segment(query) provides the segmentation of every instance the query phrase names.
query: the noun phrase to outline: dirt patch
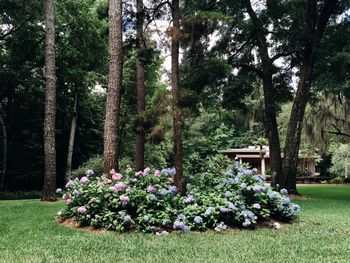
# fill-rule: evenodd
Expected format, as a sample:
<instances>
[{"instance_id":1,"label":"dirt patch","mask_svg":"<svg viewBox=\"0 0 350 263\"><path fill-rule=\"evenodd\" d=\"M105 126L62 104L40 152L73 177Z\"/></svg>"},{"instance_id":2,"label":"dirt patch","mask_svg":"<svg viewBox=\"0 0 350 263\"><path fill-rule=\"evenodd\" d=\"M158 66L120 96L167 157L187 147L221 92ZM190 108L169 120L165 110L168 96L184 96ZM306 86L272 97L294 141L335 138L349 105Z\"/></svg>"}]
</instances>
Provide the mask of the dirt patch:
<instances>
[{"instance_id":1,"label":"dirt patch","mask_svg":"<svg viewBox=\"0 0 350 263\"><path fill-rule=\"evenodd\" d=\"M95 233L93 234L100 233L104 233L109 231L103 228L94 228L90 226L83 226L81 225L72 218L67 218L69 219L61 219L57 220L57 223L62 224L68 227L73 228L74 228L86 231L90 233Z\"/></svg>"}]
</instances>

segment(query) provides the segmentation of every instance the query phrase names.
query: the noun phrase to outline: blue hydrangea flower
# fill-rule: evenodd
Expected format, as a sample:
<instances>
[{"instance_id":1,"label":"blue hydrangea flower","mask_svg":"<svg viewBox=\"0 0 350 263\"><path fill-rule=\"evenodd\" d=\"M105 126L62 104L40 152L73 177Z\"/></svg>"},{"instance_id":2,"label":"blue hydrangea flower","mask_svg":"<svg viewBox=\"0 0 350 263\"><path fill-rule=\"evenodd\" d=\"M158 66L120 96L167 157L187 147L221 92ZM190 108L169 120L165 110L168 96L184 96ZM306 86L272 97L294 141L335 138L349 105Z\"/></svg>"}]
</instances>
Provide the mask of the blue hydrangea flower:
<instances>
[{"instance_id":1,"label":"blue hydrangea flower","mask_svg":"<svg viewBox=\"0 0 350 263\"><path fill-rule=\"evenodd\" d=\"M212 213L213 211L213 207L208 207L205 212L205 215L208 215Z\"/></svg>"},{"instance_id":2,"label":"blue hydrangea flower","mask_svg":"<svg viewBox=\"0 0 350 263\"><path fill-rule=\"evenodd\" d=\"M190 227L185 225L182 230L185 234L186 233L190 232L191 227L190 229Z\"/></svg>"},{"instance_id":3,"label":"blue hydrangea flower","mask_svg":"<svg viewBox=\"0 0 350 263\"><path fill-rule=\"evenodd\" d=\"M298 204L294 204L293 206L293 210L295 214L299 214L301 210L300 206Z\"/></svg>"},{"instance_id":4,"label":"blue hydrangea flower","mask_svg":"<svg viewBox=\"0 0 350 263\"><path fill-rule=\"evenodd\" d=\"M229 170L225 172L225 175L228 176L232 176L233 174L232 175L232 170Z\"/></svg>"},{"instance_id":5,"label":"blue hydrangea flower","mask_svg":"<svg viewBox=\"0 0 350 263\"><path fill-rule=\"evenodd\" d=\"M227 224L226 226L224 222L220 222L220 224L216 226L214 230L219 232L222 231L226 230L227 228Z\"/></svg>"},{"instance_id":6,"label":"blue hydrangea flower","mask_svg":"<svg viewBox=\"0 0 350 263\"><path fill-rule=\"evenodd\" d=\"M188 204L193 202L193 196L192 195L188 195L185 199L185 201L184 199L185 203L187 203Z\"/></svg>"},{"instance_id":7,"label":"blue hydrangea flower","mask_svg":"<svg viewBox=\"0 0 350 263\"><path fill-rule=\"evenodd\" d=\"M143 220L144 222L148 222L149 220L149 216L145 215L143 218Z\"/></svg>"},{"instance_id":8,"label":"blue hydrangea flower","mask_svg":"<svg viewBox=\"0 0 350 263\"><path fill-rule=\"evenodd\" d=\"M120 211L119 210L118 215L123 217L124 216L126 215L125 211Z\"/></svg>"},{"instance_id":9,"label":"blue hydrangea flower","mask_svg":"<svg viewBox=\"0 0 350 263\"><path fill-rule=\"evenodd\" d=\"M243 227L247 227L251 225L251 222L250 221L246 219L242 224Z\"/></svg>"},{"instance_id":10,"label":"blue hydrangea flower","mask_svg":"<svg viewBox=\"0 0 350 263\"><path fill-rule=\"evenodd\" d=\"M131 217L128 215L124 216L124 219L123 219L125 223L127 223L131 221Z\"/></svg>"},{"instance_id":11,"label":"blue hydrangea flower","mask_svg":"<svg viewBox=\"0 0 350 263\"><path fill-rule=\"evenodd\" d=\"M175 186L170 186L168 191L173 194L176 194L177 190L177 187Z\"/></svg>"},{"instance_id":12,"label":"blue hydrangea flower","mask_svg":"<svg viewBox=\"0 0 350 263\"><path fill-rule=\"evenodd\" d=\"M234 204L232 202L228 202L227 205L229 209L235 209L236 208Z\"/></svg>"},{"instance_id":13,"label":"blue hydrangea flower","mask_svg":"<svg viewBox=\"0 0 350 263\"><path fill-rule=\"evenodd\" d=\"M160 195L164 195L168 194L168 190L167 190L163 188L161 190L160 188L158 192Z\"/></svg>"},{"instance_id":14,"label":"blue hydrangea flower","mask_svg":"<svg viewBox=\"0 0 350 263\"><path fill-rule=\"evenodd\" d=\"M284 188L280 190L280 194L285 195L289 194L288 193L288 191Z\"/></svg>"},{"instance_id":15,"label":"blue hydrangea flower","mask_svg":"<svg viewBox=\"0 0 350 263\"><path fill-rule=\"evenodd\" d=\"M243 183L239 186L244 189L247 187L247 184L245 183Z\"/></svg>"},{"instance_id":16,"label":"blue hydrangea flower","mask_svg":"<svg viewBox=\"0 0 350 263\"><path fill-rule=\"evenodd\" d=\"M284 197L281 199L284 203L289 204L290 202L290 198L286 197Z\"/></svg>"},{"instance_id":17,"label":"blue hydrangea flower","mask_svg":"<svg viewBox=\"0 0 350 263\"><path fill-rule=\"evenodd\" d=\"M220 208L220 212L223 213L228 213L229 210L227 209L229 208L221 207Z\"/></svg>"},{"instance_id":18,"label":"blue hydrangea flower","mask_svg":"<svg viewBox=\"0 0 350 263\"><path fill-rule=\"evenodd\" d=\"M189 190L192 188L192 185L189 183L186 184L186 189Z\"/></svg>"},{"instance_id":19,"label":"blue hydrangea flower","mask_svg":"<svg viewBox=\"0 0 350 263\"><path fill-rule=\"evenodd\" d=\"M228 197L232 196L233 195L232 192L228 191L226 191L224 195Z\"/></svg>"},{"instance_id":20,"label":"blue hydrangea flower","mask_svg":"<svg viewBox=\"0 0 350 263\"><path fill-rule=\"evenodd\" d=\"M181 213L181 215L180 213L177 217L179 218L177 219L184 220L186 219L186 216L185 215Z\"/></svg>"},{"instance_id":21,"label":"blue hydrangea flower","mask_svg":"<svg viewBox=\"0 0 350 263\"><path fill-rule=\"evenodd\" d=\"M157 197L153 194L150 194L149 196L150 200L155 201L157 201Z\"/></svg>"},{"instance_id":22,"label":"blue hydrangea flower","mask_svg":"<svg viewBox=\"0 0 350 263\"><path fill-rule=\"evenodd\" d=\"M75 190L71 193L75 196L78 196L79 195L79 191L77 189L73 189Z\"/></svg>"},{"instance_id":23,"label":"blue hydrangea flower","mask_svg":"<svg viewBox=\"0 0 350 263\"><path fill-rule=\"evenodd\" d=\"M203 222L203 221L202 217L198 216L197 215L194 219L194 222L198 224Z\"/></svg>"},{"instance_id":24,"label":"blue hydrangea flower","mask_svg":"<svg viewBox=\"0 0 350 263\"><path fill-rule=\"evenodd\" d=\"M270 192L268 195L270 200L274 200L276 197L276 193L274 192Z\"/></svg>"},{"instance_id":25,"label":"blue hydrangea flower","mask_svg":"<svg viewBox=\"0 0 350 263\"><path fill-rule=\"evenodd\" d=\"M185 224L183 222L176 220L173 225L173 228L176 229L182 230L184 228Z\"/></svg>"}]
</instances>

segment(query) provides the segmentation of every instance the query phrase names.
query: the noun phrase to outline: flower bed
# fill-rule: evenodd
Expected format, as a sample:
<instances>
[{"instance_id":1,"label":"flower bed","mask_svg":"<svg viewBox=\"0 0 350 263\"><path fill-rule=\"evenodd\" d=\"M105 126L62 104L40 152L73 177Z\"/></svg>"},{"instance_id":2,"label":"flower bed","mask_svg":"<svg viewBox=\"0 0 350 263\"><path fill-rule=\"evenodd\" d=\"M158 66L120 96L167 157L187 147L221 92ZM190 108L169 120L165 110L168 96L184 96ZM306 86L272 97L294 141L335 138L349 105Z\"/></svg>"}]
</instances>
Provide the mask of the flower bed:
<instances>
[{"instance_id":1,"label":"flower bed","mask_svg":"<svg viewBox=\"0 0 350 263\"><path fill-rule=\"evenodd\" d=\"M185 232L212 229L223 231L231 227L253 228L256 224L273 219L283 221L292 221L300 212L300 207L289 200L286 189L278 193L265 184L263 176L256 174L256 170L246 168L236 163L223 170L222 165L214 163L205 173L188 179L186 196L180 196L174 183L175 169L152 170L147 168L143 171L135 172L129 167L121 174L112 170L109 175L95 176L91 170L87 171L86 176L69 181L66 186L66 192L62 195L68 205L57 214L62 219L72 218L82 225L89 225L97 228L101 227L121 232L130 231L155 232L158 236L167 235L169 231L177 230ZM63 192L59 188L57 192Z\"/></svg>"}]
</instances>

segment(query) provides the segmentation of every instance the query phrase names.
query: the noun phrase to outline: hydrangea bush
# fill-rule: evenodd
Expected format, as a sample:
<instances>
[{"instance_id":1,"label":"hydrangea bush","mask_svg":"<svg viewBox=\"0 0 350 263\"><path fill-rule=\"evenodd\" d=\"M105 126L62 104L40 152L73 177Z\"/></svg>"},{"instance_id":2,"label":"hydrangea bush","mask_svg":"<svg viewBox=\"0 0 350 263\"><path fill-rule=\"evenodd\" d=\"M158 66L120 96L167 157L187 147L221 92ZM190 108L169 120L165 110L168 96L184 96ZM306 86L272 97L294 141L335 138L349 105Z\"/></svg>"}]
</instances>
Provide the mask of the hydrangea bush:
<instances>
[{"instance_id":1,"label":"hydrangea bush","mask_svg":"<svg viewBox=\"0 0 350 263\"><path fill-rule=\"evenodd\" d=\"M193 230L202 231L210 228L219 231L223 231L232 226L251 228L260 222L275 219L283 221L292 221L300 212L300 207L289 200L287 191L283 189L277 193L265 184L264 177L257 174L256 169L249 169L236 162L225 169L224 162L219 158L211 161L207 171L199 175L188 178L186 195L182 196L178 193L174 181L175 169L152 170L148 167L143 171L136 172L129 166L122 174L111 170L109 175L95 176L92 170L86 171L86 176L68 181L64 193L59 189L68 205L57 214L62 219L71 218L83 225L89 225L95 227L101 227L122 232L131 231L154 232L158 236L167 235L168 231L176 230L187 232Z\"/></svg>"}]
</instances>

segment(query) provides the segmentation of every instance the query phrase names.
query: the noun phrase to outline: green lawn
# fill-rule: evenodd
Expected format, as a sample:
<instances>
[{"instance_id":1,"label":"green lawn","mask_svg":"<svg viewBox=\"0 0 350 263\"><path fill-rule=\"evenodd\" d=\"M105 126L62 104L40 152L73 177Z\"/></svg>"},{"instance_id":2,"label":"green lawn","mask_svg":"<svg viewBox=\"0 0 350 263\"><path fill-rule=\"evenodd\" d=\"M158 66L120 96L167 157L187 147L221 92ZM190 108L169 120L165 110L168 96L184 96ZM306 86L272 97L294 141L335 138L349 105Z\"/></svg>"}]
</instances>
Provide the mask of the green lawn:
<instances>
[{"instance_id":1,"label":"green lawn","mask_svg":"<svg viewBox=\"0 0 350 263\"><path fill-rule=\"evenodd\" d=\"M302 206L302 214L298 223L280 230L268 229L259 229L255 231L241 230L235 230L221 234L212 232L184 234L171 234L166 237L158 238L149 234L118 234L109 232L105 233L92 234L85 231L69 228L54 222L55 213L65 204L60 202L52 204L42 203L36 200L6 201L0 201L0 262L284 262L350 262L350 186L302 186L298 188L302 194L312 196L311 200L301 200L297 201Z\"/></svg>"}]
</instances>

